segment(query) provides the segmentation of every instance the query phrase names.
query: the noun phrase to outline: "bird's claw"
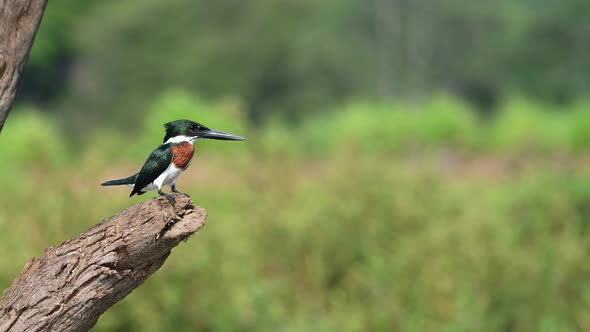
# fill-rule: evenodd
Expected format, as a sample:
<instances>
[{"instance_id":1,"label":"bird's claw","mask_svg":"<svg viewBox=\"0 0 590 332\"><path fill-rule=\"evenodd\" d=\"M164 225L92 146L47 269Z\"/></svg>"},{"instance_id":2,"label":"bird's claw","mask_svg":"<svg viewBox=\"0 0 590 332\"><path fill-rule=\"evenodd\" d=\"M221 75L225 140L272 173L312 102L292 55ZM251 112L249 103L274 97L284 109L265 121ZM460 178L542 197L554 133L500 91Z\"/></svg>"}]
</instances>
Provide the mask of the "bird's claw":
<instances>
[{"instance_id":1,"label":"bird's claw","mask_svg":"<svg viewBox=\"0 0 590 332\"><path fill-rule=\"evenodd\" d=\"M184 193L181 192L177 190L175 186L172 186L171 191L174 193L180 194L187 197L191 197L188 194Z\"/></svg>"},{"instance_id":2,"label":"bird's claw","mask_svg":"<svg viewBox=\"0 0 590 332\"><path fill-rule=\"evenodd\" d=\"M158 190L158 194L161 196L167 197L165 198L173 205L175 205L175 200L173 196L165 193L160 190Z\"/></svg>"},{"instance_id":3,"label":"bird's claw","mask_svg":"<svg viewBox=\"0 0 590 332\"><path fill-rule=\"evenodd\" d=\"M175 199L172 195L166 194L165 196L172 205L176 204L175 203Z\"/></svg>"}]
</instances>

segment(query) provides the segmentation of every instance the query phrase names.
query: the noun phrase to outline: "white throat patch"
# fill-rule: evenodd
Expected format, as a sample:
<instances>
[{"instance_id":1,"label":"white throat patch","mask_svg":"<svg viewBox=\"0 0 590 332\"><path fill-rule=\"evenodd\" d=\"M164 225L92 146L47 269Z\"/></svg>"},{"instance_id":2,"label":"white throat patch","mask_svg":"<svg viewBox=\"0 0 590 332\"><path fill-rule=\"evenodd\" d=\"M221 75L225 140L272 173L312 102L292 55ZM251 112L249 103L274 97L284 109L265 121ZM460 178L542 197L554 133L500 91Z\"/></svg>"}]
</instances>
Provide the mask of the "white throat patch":
<instances>
[{"instance_id":1,"label":"white throat patch","mask_svg":"<svg viewBox=\"0 0 590 332\"><path fill-rule=\"evenodd\" d=\"M167 140L164 144L173 143L190 142L188 143L194 144L192 143L198 139L198 137L196 136L191 137L183 135L179 135L177 136L171 137L171 138Z\"/></svg>"}]
</instances>

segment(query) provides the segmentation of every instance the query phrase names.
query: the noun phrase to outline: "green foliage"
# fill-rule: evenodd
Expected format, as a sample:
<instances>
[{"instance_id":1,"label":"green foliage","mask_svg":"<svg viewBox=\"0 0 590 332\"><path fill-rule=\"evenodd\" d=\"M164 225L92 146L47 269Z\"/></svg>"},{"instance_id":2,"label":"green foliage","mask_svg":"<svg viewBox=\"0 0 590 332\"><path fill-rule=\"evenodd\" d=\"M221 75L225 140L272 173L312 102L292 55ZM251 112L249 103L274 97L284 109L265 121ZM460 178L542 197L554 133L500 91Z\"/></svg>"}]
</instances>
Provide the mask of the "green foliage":
<instances>
[{"instance_id":1,"label":"green foliage","mask_svg":"<svg viewBox=\"0 0 590 332\"><path fill-rule=\"evenodd\" d=\"M348 65L356 61L370 57L360 47L354 50L349 47L351 42L364 43L364 35L350 35L345 39L335 37L350 30L349 25L354 24L355 2L347 1L341 5L336 2L292 1L271 2L263 0L245 2L213 3L206 1L176 0L164 2L149 0L139 4L133 1L104 2L85 20L78 26L76 40L83 59L76 68L85 74L80 81L71 80L73 99L79 98L94 107L100 108L104 115L129 120L148 107L151 96L171 87L179 87L193 91L210 98L235 97L245 101L250 117L259 119L278 110L302 113L311 111L309 105L323 105L337 97L349 96L357 84L351 78L370 75L360 67ZM93 77L93 84L85 85L86 75ZM175 22L163 28L155 22Z\"/></svg>"},{"instance_id":2,"label":"green foliage","mask_svg":"<svg viewBox=\"0 0 590 332\"><path fill-rule=\"evenodd\" d=\"M349 0L334 1L294 0L209 1L199 0L81 2L64 0L49 6L33 50L24 87L27 96L46 95L63 107L51 107L53 111L70 110L71 116L91 113L101 121L125 123L135 120L151 107L152 97L172 88L187 89L207 98L237 98L242 102L249 119L259 123L278 114L290 119L299 119L311 113L321 113L323 109L342 107L342 101L352 98L398 97L422 100L443 91L456 92L472 101L492 107L505 93L520 93L546 101L566 103L587 95L589 90L590 48L586 47L586 19L590 6L586 0L570 0L541 5L536 1L525 0L513 1L503 0L487 3L459 0L445 1L417 0L405 3L392 3L380 0L373 3Z\"/></svg>"},{"instance_id":3,"label":"green foliage","mask_svg":"<svg viewBox=\"0 0 590 332\"><path fill-rule=\"evenodd\" d=\"M59 129L54 122L46 116L40 115L35 109L17 109L13 113L5 129L2 133L2 141L0 144L0 154L2 154L4 160L8 160L12 161L16 164L26 164L41 163L45 166L54 166L64 162L66 157L63 140Z\"/></svg>"},{"instance_id":4,"label":"green foliage","mask_svg":"<svg viewBox=\"0 0 590 332\"><path fill-rule=\"evenodd\" d=\"M0 201L0 250L12 254L0 256L0 280L6 287L31 255L39 255L46 246L54 245L134 203L154 196L128 199L128 188L103 188L98 183L136 171L147 154L163 137L161 124L174 118L197 118L210 126L248 136L246 142L197 142L197 162L180 178L179 185L210 213L207 229L175 250L161 272L99 319L96 331L234 331L238 330L281 331L494 331L512 329L520 331L572 331L589 329L590 269L586 268L590 184L587 177L588 121L583 102L568 112L555 113L529 102L515 100L504 105L505 112L494 123L479 122L463 104L443 96L425 104L373 105L355 102L342 110L293 127L271 121L262 127L250 127L234 102L212 104L178 90L158 96L153 108L148 110L138 135L103 130L89 137L85 149L74 152L53 122L34 110L14 110L0 140L0 155L11 163L2 163L1 181L11 198Z\"/></svg>"},{"instance_id":5,"label":"green foliage","mask_svg":"<svg viewBox=\"0 0 590 332\"><path fill-rule=\"evenodd\" d=\"M64 78L70 70L71 66L77 55L76 44L74 38L77 24L84 19L86 13L94 7L94 2L84 2L73 0L61 0L47 6L26 66L24 70L25 82L19 90L19 99L31 98L41 102L51 102L67 94L66 86L67 82Z\"/></svg>"},{"instance_id":6,"label":"green foliage","mask_svg":"<svg viewBox=\"0 0 590 332\"><path fill-rule=\"evenodd\" d=\"M259 151L274 154L290 155L294 157L319 156L326 156L335 151L361 151L373 153L410 153L436 151L450 147L460 150L478 152L493 151L511 154L523 152L536 153L584 153L590 145L590 115L587 111L589 103L581 102L571 107L558 109L543 106L521 99L511 99L502 106L499 114L491 119L477 119L471 109L457 100L444 96L440 96L427 103L415 104L403 103L377 106L366 104L352 104L340 110L335 114L327 114L309 120L298 126L291 127L276 121L271 123L256 143Z\"/></svg>"},{"instance_id":7,"label":"green foliage","mask_svg":"<svg viewBox=\"0 0 590 332\"><path fill-rule=\"evenodd\" d=\"M387 105L353 104L338 111L337 115L327 114L314 118L295 128L273 123L261 140L262 149L274 152L282 151L287 154L289 150L300 156L312 155L321 156L340 149L357 149L368 152L383 153L398 151L423 150L443 145L470 146L475 138L476 122L470 110L455 100L444 97L432 100L429 104L397 104Z\"/></svg>"},{"instance_id":8,"label":"green foliage","mask_svg":"<svg viewBox=\"0 0 590 332\"><path fill-rule=\"evenodd\" d=\"M501 150L536 150L540 152L546 151L583 152L587 147L590 141L587 131L590 120L590 115L587 111L588 104L582 103L568 109L547 108L537 104L521 100L516 100L506 104L503 111L495 121L491 129L487 141L489 147Z\"/></svg>"}]
</instances>

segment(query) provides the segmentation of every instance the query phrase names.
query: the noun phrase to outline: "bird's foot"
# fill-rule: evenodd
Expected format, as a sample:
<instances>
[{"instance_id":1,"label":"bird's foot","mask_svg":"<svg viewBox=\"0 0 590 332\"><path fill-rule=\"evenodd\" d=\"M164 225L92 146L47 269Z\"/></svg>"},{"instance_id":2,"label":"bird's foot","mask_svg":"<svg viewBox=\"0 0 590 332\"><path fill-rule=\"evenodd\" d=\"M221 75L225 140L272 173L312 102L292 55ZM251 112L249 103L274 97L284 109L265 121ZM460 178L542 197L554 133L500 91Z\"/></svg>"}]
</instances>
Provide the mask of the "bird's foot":
<instances>
[{"instance_id":1,"label":"bird's foot","mask_svg":"<svg viewBox=\"0 0 590 332\"><path fill-rule=\"evenodd\" d=\"M175 185L171 187L171 191L175 193L177 193L183 195L187 197L191 197L188 194L184 193L181 192L176 189Z\"/></svg>"},{"instance_id":2,"label":"bird's foot","mask_svg":"<svg viewBox=\"0 0 590 332\"><path fill-rule=\"evenodd\" d=\"M172 205L176 204L175 203L175 199L172 195L166 194L165 196Z\"/></svg>"},{"instance_id":3,"label":"bird's foot","mask_svg":"<svg viewBox=\"0 0 590 332\"><path fill-rule=\"evenodd\" d=\"M167 197L165 198L171 203L169 204L175 205L175 199L172 195L168 194L165 193L160 190L158 190L158 194L161 196Z\"/></svg>"}]
</instances>

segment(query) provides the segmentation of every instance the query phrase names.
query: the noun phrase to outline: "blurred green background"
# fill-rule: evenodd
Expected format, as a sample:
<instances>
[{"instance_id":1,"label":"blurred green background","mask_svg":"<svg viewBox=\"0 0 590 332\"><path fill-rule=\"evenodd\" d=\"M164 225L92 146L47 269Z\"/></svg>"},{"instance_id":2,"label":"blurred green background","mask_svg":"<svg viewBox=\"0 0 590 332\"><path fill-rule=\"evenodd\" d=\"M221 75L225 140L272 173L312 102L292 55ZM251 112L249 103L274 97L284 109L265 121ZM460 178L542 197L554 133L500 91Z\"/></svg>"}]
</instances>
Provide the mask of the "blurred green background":
<instances>
[{"instance_id":1,"label":"blurred green background","mask_svg":"<svg viewBox=\"0 0 590 332\"><path fill-rule=\"evenodd\" d=\"M84 1L64 0L49 3L27 65L17 101L0 137L0 253L1 287L8 287L30 257L40 255L45 247L58 244L127 207L155 195L127 198L129 189L99 187L103 181L133 174L163 138L163 122L185 118L249 138L241 143L210 141L197 143L197 160L179 179L179 187L209 212L207 228L176 249L164 266L148 282L102 316L94 331L590 331L590 320L590 84L590 1L499 0L494 2L415 0L252 0Z\"/></svg>"}]
</instances>

